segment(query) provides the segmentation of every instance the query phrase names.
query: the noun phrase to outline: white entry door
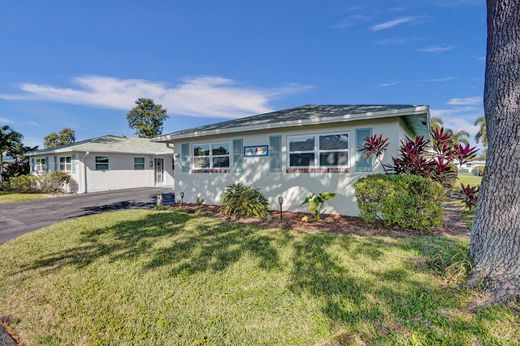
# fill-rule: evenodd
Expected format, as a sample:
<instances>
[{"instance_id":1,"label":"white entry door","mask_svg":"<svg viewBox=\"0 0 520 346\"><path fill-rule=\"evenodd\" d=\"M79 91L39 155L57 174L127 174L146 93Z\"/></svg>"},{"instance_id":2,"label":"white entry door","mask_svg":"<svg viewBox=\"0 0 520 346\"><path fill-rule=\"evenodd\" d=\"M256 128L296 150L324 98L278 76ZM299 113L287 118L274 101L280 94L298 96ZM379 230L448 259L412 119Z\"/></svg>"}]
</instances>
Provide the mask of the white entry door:
<instances>
[{"instance_id":1,"label":"white entry door","mask_svg":"<svg viewBox=\"0 0 520 346\"><path fill-rule=\"evenodd\" d=\"M160 184L164 183L164 159L162 158L156 158L154 159L155 175L155 182L156 184Z\"/></svg>"}]
</instances>

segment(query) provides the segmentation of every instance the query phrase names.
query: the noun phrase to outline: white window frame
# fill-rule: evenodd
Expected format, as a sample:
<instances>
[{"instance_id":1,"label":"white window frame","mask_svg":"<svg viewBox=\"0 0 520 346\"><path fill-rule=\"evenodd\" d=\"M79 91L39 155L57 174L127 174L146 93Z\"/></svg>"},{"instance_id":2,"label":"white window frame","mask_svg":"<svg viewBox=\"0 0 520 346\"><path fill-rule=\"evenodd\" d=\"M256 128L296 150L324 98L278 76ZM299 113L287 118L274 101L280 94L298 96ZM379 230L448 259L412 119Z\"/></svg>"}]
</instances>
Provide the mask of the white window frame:
<instances>
[{"instance_id":1,"label":"white window frame","mask_svg":"<svg viewBox=\"0 0 520 346\"><path fill-rule=\"evenodd\" d=\"M288 168L350 168L351 166L352 151L351 150L351 130L339 130L339 131L320 133L303 133L287 135L286 140L287 156L286 160ZM319 136L341 135L342 134L346 134L348 138L348 149L342 149L320 150L319 145ZM320 153L326 153L328 152L347 152L348 156L347 163L346 165L328 165L320 166ZM305 136L314 136L314 150L300 151L290 151L290 139L293 137L302 137ZM290 166L290 154L303 154L306 153L314 153L314 166Z\"/></svg>"},{"instance_id":2,"label":"white window frame","mask_svg":"<svg viewBox=\"0 0 520 346\"><path fill-rule=\"evenodd\" d=\"M231 144L228 142L218 141L220 142L197 143L191 143L191 158L192 156L191 165L192 169L211 169L215 168L220 169L220 168L225 169L231 169ZM221 144L226 144L228 147L228 155L213 155L212 150L213 152L212 146ZM225 167L213 167L213 158L217 158L219 157L228 157L229 166ZM204 145L209 145L209 156L205 155L201 156L195 156L195 147ZM199 167L195 165L195 160L198 158L209 158L209 167Z\"/></svg>"},{"instance_id":3,"label":"white window frame","mask_svg":"<svg viewBox=\"0 0 520 346\"><path fill-rule=\"evenodd\" d=\"M71 172L72 170L72 157L70 156L62 156L64 157L59 157L59 170L62 171ZM64 159L63 167L62 165L62 159ZM67 163L67 159L70 159L70 162Z\"/></svg>"},{"instance_id":4,"label":"white window frame","mask_svg":"<svg viewBox=\"0 0 520 346\"><path fill-rule=\"evenodd\" d=\"M95 155L94 157L95 171L109 171L110 169L110 160L108 155ZM105 158L106 157L108 162L106 163L98 163L97 160L98 156L99 157ZM98 169L97 166L98 164L102 165L106 165L108 166L107 169Z\"/></svg>"},{"instance_id":5,"label":"white window frame","mask_svg":"<svg viewBox=\"0 0 520 346\"><path fill-rule=\"evenodd\" d=\"M48 165L46 158L36 158L35 163L35 171L38 173L42 173L46 171L47 163Z\"/></svg>"},{"instance_id":6,"label":"white window frame","mask_svg":"<svg viewBox=\"0 0 520 346\"><path fill-rule=\"evenodd\" d=\"M134 170L142 170L146 170L146 158L144 157L134 157L133 160L133 164ZM136 163L135 159L141 159L144 161L141 163ZM142 169L141 168L137 169L135 165L142 166Z\"/></svg>"}]
</instances>

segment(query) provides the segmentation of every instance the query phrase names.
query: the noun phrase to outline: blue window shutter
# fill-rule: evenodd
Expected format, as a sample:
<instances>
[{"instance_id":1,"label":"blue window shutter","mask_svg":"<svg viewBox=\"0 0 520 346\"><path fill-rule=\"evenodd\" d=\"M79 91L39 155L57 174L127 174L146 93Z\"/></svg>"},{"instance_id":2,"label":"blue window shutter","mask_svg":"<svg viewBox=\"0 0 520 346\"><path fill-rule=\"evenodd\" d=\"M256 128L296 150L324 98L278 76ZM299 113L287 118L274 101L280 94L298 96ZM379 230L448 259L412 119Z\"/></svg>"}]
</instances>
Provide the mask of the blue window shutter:
<instances>
[{"instance_id":1,"label":"blue window shutter","mask_svg":"<svg viewBox=\"0 0 520 346\"><path fill-rule=\"evenodd\" d=\"M233 142L233 172L238 173L244 172L243 171L243 158L242 154L243 146L243 139L234 139Z\"/></svg>"},{"instance_id":2,"label":"blue window shutter","mask_svg":"<svg viewBox=\"0 0 520 346\"><path fill-rule=\"evenodd\" d=\"M282 144L282 140L281 135L277 135L275 136L270 136L269 139L269 144L270 166L270 171L273 172L281 172L282 170L281 148Z\"/></svg>"},{"instance_id":3,"label":"blue window shutter","mask_svg":"<svg viewBox=\"0 0 520 346\"><path fill-rule=\"evenodd\" d=\"M49 159L48 155L45 159L45 172L48 172L49 170Z\"/></svg>"},{"instance_id":4,"label":"blue window shutter","mask_svg":"<svg viewBox=\"0 0 520 346\"><path fill-rule=\"evenodd\" d=\"M361 152L359 148L363 146L364 142L364 138L368 136L372 136L372 128L360 128L356 130L356 164L355 164L357 172L371 172L373 167L372 158L366 158L363 152Z\"/></svg>"},{"instance_id":5,"label":"blue window shutter","mask_svg":"<svg viewBox=\"0 0 520 346\"><path fill-rule=\"evenodd\" d=\"M35 171L35 159L33 158L31 158L31 162L30 171L33 172Z\"/></svg>"},{"instance_id":6,"label":"blue window shutter","mask_svg":"<svg viewBox=\"0 0 520 346\"><path fill-rule=\"evenodd\" d=\"M71 172L72 174L76 174L76 165L77 163L76 156L75 154L71 156Z\"/></svg>"},{"instance_id":7,"label":"blue window shutter","mask_svg":"<svg viewBox=\"0 0 520 346\"><path fill-rule=\"evenodd\" d=\"M54 167L54 171L58 171L58 157L56 155L53 157Z\"/></svg>"},{"instance_id":8,"label":"blue window shutter","mask_svg":"<svg viewBox=\"0 0 520 346\"><path fill-rule=\"evenodd\" d=\"M181 162L182 172L189 172L190 168L189 155L189 144L187 143L183 143L185 144L181 144Z\"/></svg>"}]
</instances>

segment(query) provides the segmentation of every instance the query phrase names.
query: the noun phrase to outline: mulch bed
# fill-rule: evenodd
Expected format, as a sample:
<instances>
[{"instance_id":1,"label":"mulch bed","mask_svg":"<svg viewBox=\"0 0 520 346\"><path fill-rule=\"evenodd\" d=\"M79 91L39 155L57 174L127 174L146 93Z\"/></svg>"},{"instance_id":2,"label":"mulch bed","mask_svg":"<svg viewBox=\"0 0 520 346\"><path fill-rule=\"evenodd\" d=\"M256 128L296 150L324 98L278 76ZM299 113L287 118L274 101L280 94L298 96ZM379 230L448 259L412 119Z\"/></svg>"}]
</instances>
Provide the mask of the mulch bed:
<instances>
[{"instance_id":1,"label":"mulch bed","mask_svg":"<svg viewBox=\"0 0 520 346\"><path fill-rule=\"evenodd\" d=\"M454 236L469 235L469 230L463 219L458 212L457 208L452 202L448 202L446 207L445 218L443 223L443 227L432 232L423 232L393 228L385 228L382 223L368 223L357 217L347 216L336 214L325 214L320 221L303 222L302 218L307 215L311 221L313 220L309 213L299 212L283 211L282 220L280 220L280 211L270 211L269 217L261 218L254 218L250 217L242 218L230 218L220 213L220 207L216 205L199 205L187 203L174 205L166 208L191 213L198 213L210 215L218 220L237 222L254 225L264 228L279 228L289 230L298 230L310 232L323 232L343 234L354 234L366 236L382 236L386 235L400 237L424 235L452 235Z\"/></svg>"}]
</instances>

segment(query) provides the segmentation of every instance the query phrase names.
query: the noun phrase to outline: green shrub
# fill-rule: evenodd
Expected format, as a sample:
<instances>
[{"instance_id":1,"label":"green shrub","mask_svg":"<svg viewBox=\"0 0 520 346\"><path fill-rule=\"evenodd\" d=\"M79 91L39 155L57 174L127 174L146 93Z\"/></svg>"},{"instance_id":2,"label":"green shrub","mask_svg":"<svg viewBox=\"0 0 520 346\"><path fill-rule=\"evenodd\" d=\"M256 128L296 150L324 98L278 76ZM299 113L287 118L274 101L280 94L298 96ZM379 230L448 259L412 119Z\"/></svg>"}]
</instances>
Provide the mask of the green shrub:
<instances>
[{"instance_id":1,"label":"green shrub","mask_svg":"<svg viewBox=\"0 0 520 346\"><path fill-rule=\"evenodd\" d=\"M65 172L57 171L55 172L51 172L41 176L39 176L39 188L41 192L48 193L60 193L64 192L63 187L68 184L69 184L71 180L71 176Z\"/></svg>"},{"instance_id":2,"label":"green shrub","mask_svg":"<svg viewBox=\"0 0 520 346\"><path fill-rule=\"evenodd\" d=\"M354 185L356 196L361 218L368 222L381 221L387 226L396 226L402 228L423 231L429 231L440 226L443 218L444 196L444 190L442 186L430 179L410 174L389 175L383 174L375 174L359 179Z\"/></svg>"},{"instance_id":3,"label":"green shrub","mask_svg":"<svg viewBox=\"0 0 520 346\"><path fill-rule=\"evenodd\" d=\"M468 169L464 168L460 168L459 170L458 168L458 174L468 174L470 173Z\"/></svg>"},{"instance_id":4,"label":"green shrub","mask_svg":"<svg viewBox=\"0 0 520 346\"><path fill-rule=\"evenodd\" d=\"M258 188L254 187L248 187L240 183L236 183L226 187L224 194L222 205L222 212L228 216L246 216L263 217L268 215L268 202Z\"/></svg>"},{"instance_id":5,"label":"green shrub","mask_svg":"<svg viewBox=\"0 0 520 346\"><path fill-rule=\"evenodd\" d=\"M14 176L10 177L8 181L4 182L4 186L6 190L14 192L22 193L26 193L35 192L37 188L37 177L29 175L22 175L18 176Z\"/></svg>"}]
</instances>

